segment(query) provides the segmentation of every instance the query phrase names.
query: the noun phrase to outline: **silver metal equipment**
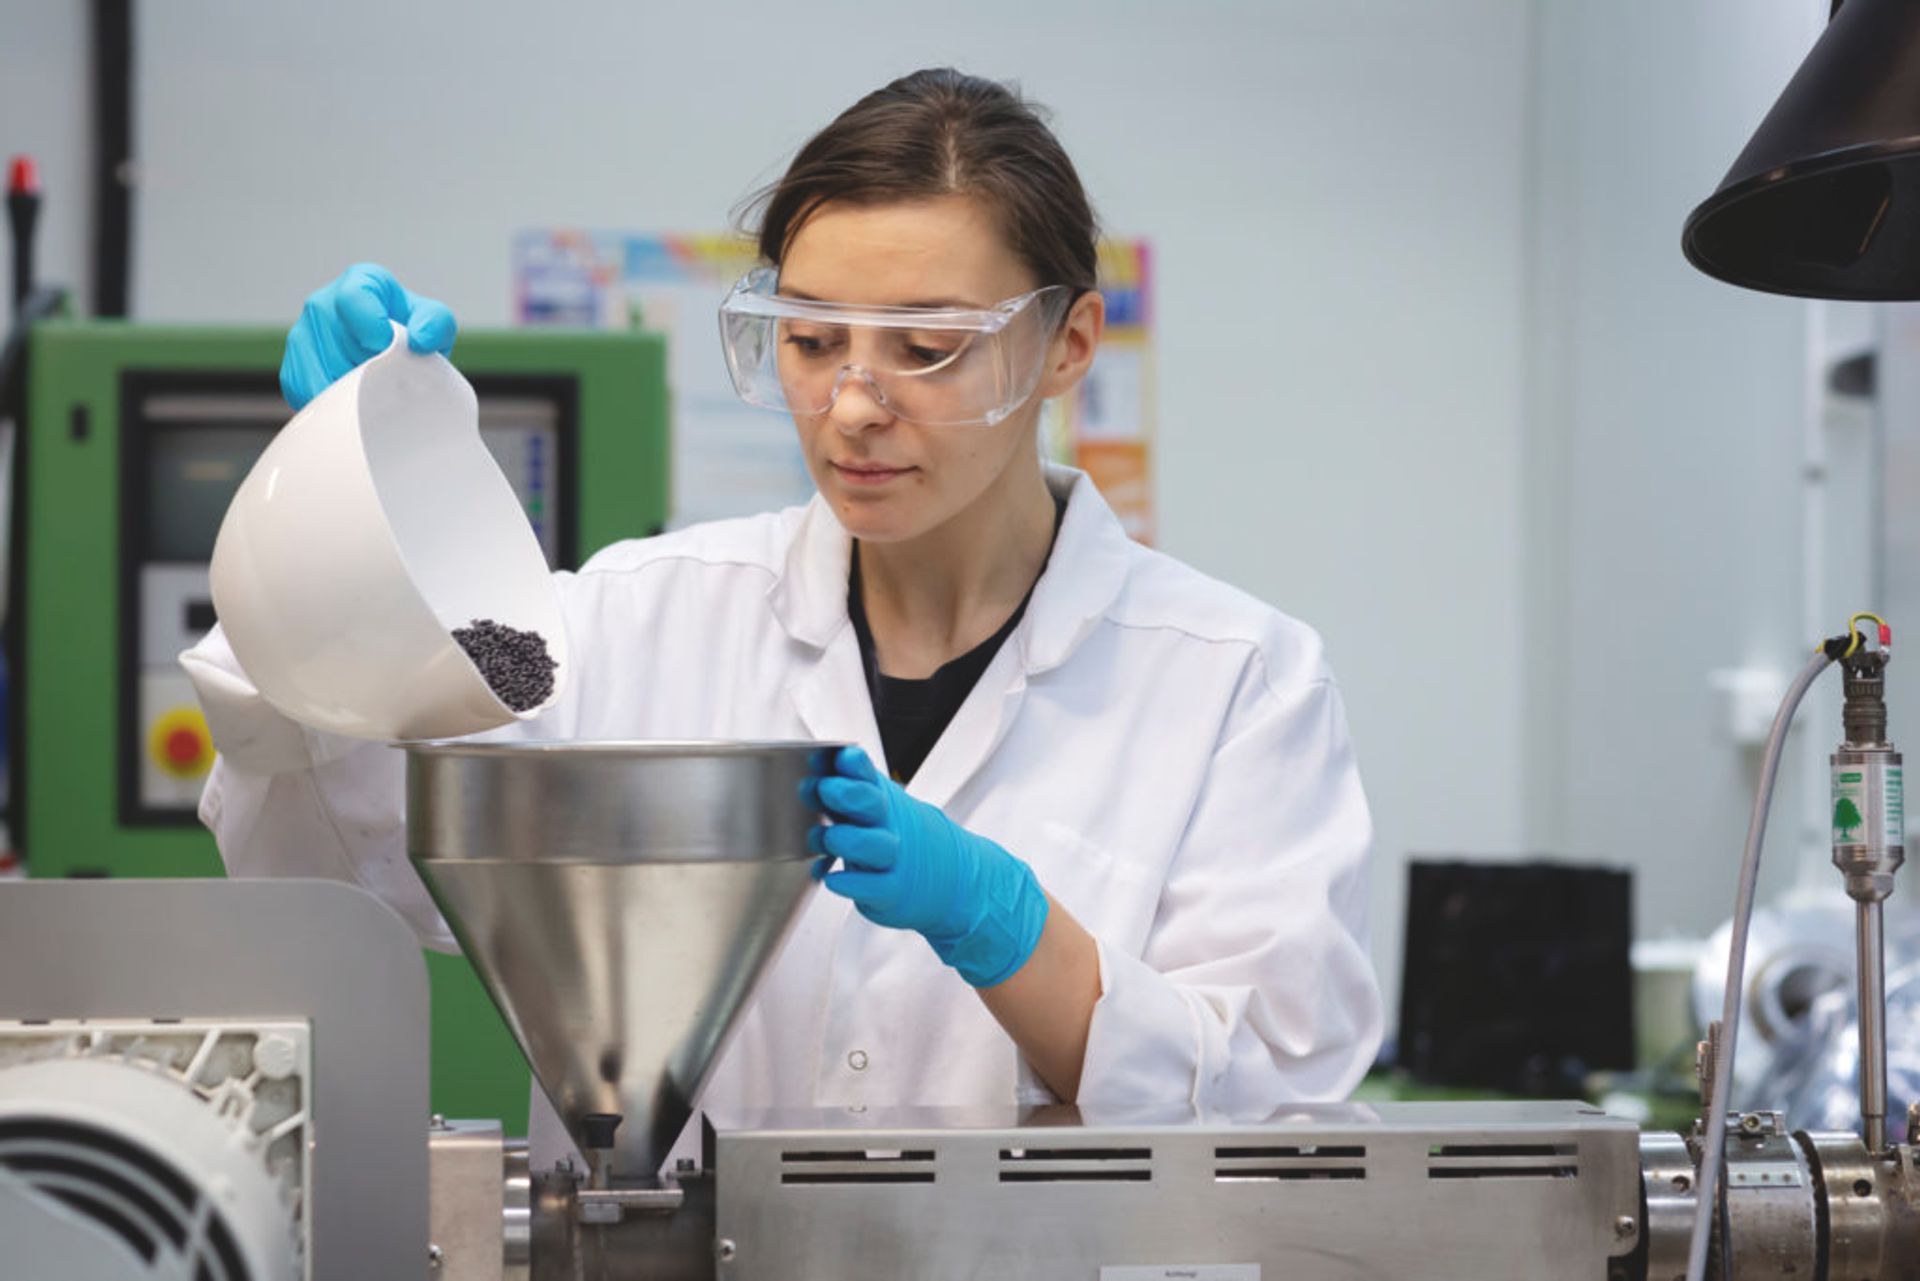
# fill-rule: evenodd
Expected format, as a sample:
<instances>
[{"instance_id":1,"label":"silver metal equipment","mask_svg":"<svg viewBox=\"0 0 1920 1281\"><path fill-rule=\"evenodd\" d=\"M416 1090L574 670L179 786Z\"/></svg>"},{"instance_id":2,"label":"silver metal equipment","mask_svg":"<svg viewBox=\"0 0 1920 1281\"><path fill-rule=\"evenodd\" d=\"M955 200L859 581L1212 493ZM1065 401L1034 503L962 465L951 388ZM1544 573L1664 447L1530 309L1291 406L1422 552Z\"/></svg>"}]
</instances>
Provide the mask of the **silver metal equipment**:
<instances>
[{"instance_id":1,"label":"silver metal equipment","mask_svg":"<svg viewBox=\"0 0 1920 1281\"><path fill-rule=\"evenodd\" d=\"M0 885L0 1277L138 1281L349 1281L417 1275L427 1231L428 1160L420 1129L428 1098L426 974L413 933L390 908L357 888L322 881L179 881L24 881Z\"/></svg>"},{"instance_id":2,"label":"silver metal equipment","mask_svg":"<svg viewBox=\"0 0 1920 1281\"><path fill-rule=\"evenodd\" d=\"M595 1172L531 1171L531 1245L505 1268L506 1238L482 1216L440 1243L447 1256L485 1264L443 1275L537 1281L587 1278L1094 1277L1106 1280L1381 1277L1669 1278L1685 1271L1701 1136L1649 1135L1581 1103L1284 1107L1257 1117L1203 1117L1181 1109L1102 1115L1061 1108L881 1112L823 1109L764 1115L710 1134L706 1167L653 1179L647 1161L594 1159ZM594 1114L619 1115L660 1136L647 1158L670 1144L705 1059L694 1054L669 1086L636 1076L595 1095L564 1094L645 1020L656 1044L718 1045L716 1029L686 1022L691 1004L666 1000L634 1008L600 995L606 956L636 956L644 973L668 939L632 935L658 909L696 937L672 943L676 981L709 984L721 955L689 914L730 935L744 915L738 894L769 895L743 948L775 934L808 885L751 871L756 857L802 869L807 813L789 807L799 781L751 760L694 747L414 749L410 772L414 855L504 1010L613 1011L574 1022L557 1044L528 1054L577 1137L593 1138ZM1737 1277L1902 1276L1920 1238L1908 1181L1910 1148L1877 1162L1852 1135L1790 1135L1771 1113L1729 1118L1721 1253ZM644 883L609 886L619 905L508 885L501 868L565 869L569 884L601 865L645 867L668 900L648 906ZM528 1177L504 1139L436 1130L433 1158ZM695 889L676 866L712 856L736 861L727 889ZM473 869L460 898L447 892L449 864ZM526 1045L526 1019L508 1015ZM676 1107L663 1125L657 1100Z\"/></svg>"},{"instance_id":3,"label":"silver metal equipment","mask_svg":"<svg viewBox=\"0 0 1920 1281\"><path fill-rule=\"evenodd\" d=\"M261 1245L217 1281L425 1277L438 1281L825 1281L829 1278L1087 1278L1091 1281L1343 1281L1387 1277L1670 1281L1686 1271L1706 1131L1651 1135L1584 1103L1290 1105L1249 1116L1198 1115L1183 1105L1107 1112L1066 1107L772 1111L708 1132L702 1163L658 1171L740 1009L798 913L811 884L799 787L813 744L429 745L409 749L411 853L590 1164L539 1169L496 1122L425 1118L425 970L397 917L355 889L321 882L29 883L0 890L0 1277L24 1256L41 1276L198 1281L199 1273L146 1260L112 1225L112 1210L141 1203L104 1177L109 1213L74 1213L51 1148L9 1146L7 1123L86 1115L99 1132L167 1162L203 1220ZM1920 1200L1913 1137L1873 1152L1854 1135L1790 1133L1776 1113L1726 1115L1712 1277L1853 1280L1920 1276ZM128 1183L107 1147L99 1169Z\"/></svg>"},{"instance_id":4,"label":"silver metal equipment","mask_svg":"<svg viewBox=\"0 0 1920 1281\"><path fill-rule=\"evenodd\" d=\"M176 1269L221 1275L241 1270L264 1281L290 1281L307 1263L311 1144L306 1085L311 1079L308 1025L303 1021L257 1022L233 1021L60 1020L0 1026L0 1143L0 1239L37 1238L47 1222L36 1198L47 1197L80 1217L60 1254L61 1275L124 1276L118 1256L125 1248ZM180 1188L225 1188L222 1199L179 1195Z\"/></svg>"}]
</instances>

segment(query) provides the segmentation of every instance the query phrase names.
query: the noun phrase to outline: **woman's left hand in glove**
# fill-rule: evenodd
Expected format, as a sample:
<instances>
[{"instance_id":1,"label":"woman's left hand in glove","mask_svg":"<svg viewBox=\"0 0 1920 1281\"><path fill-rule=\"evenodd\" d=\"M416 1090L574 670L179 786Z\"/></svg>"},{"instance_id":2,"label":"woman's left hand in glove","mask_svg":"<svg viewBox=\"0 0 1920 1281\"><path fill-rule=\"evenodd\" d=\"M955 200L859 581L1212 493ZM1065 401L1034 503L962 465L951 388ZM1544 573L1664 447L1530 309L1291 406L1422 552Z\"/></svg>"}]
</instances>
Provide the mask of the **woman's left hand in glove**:
<instances>
[{"instance_id":1,"label":"woman's left hand in glove","mask_svg":"<svg viewBox=\"0 0 1920 1281\"><path fill-rule=\"evenodd\" d=\"M880 925L919 931L942 959L976 989L994 986L1013 976L1029 959L1047 922L1048 899L1029 866L994 842L963 829L935 807L910 796L898 784L881 777L865 751L848 746L824 759L822 770L803 785L806 799L834 822L812 829L808 845L819 858L815 871L830 890L852 900L864 916Z\"/></svg>"}]
</instances>

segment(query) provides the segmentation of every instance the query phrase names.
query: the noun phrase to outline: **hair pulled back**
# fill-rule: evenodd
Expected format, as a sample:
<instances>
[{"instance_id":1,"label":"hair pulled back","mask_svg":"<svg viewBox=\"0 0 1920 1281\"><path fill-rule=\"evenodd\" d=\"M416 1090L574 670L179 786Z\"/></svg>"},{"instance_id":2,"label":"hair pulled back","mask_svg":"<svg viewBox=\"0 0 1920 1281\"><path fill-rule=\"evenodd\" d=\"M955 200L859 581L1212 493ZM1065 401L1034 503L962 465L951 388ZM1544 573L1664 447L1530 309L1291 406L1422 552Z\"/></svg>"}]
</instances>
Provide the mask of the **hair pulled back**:
<instances>
[{"instance_id":1,"label":"hair pulled back","mask_svg":"<svg viewBox=\"0 0 1920 1281\"><path fill-rule=\"evenodd\" d=\"M976 198L992 211L1010 247L1033 274L1037 286L1068 285L1077 294L1096 288L1096 220L1075 167L1045 121L1044 110L1007 85L947 68L916 71L864 96L802 146L782 178L756 196L758 251L767 262L779 266L797 233L814 212L831 203L874 205L958 194Z\"/></svg>"}]
</instances>

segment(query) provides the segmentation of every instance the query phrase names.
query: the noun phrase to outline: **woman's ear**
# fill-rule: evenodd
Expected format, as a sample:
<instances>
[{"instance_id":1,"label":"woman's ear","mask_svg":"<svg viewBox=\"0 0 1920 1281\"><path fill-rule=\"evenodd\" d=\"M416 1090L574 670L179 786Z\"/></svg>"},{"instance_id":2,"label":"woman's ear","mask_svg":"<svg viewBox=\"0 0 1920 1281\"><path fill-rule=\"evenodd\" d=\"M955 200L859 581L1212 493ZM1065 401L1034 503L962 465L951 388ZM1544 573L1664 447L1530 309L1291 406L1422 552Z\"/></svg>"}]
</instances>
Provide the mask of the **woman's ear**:
<instances>
[{"instance_id":1,"label":"woman's ear","mask_svg":"<svg viewBox=\"0 0 1920 1281\"><path fill-rule=\"evenodd\" d=\"M1038 393L1044 398L1051 398L1070 391L1084 376L1092 361L1104 331L1105 312L1103 295L1097 290L1089 290L1075 300L1048 350L1046 365Z\"/></svg>"}]
</instances>

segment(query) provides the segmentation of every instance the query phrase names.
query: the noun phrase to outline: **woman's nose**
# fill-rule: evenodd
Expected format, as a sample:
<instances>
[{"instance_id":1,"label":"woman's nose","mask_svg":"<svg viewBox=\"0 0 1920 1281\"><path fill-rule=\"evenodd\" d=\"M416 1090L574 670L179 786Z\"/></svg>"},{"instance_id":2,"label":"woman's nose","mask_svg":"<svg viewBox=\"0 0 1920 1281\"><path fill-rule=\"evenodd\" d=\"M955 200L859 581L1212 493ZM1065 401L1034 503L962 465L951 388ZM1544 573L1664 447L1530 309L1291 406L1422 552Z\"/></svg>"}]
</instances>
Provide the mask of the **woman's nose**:
<instances>
[{"instance_id":1,"label":"woman's nose","mask_svg":"<svg viewBox=\"0 0 1920 1281\"><path fill-rule=\"evenodd\" d=\"M832 423L844 434L850 436L889 425L895 416L884 402L878 388L867 371L857 366L846 366L836 378L833 398L828 410Z\"/></svg>"}]
</instances>

